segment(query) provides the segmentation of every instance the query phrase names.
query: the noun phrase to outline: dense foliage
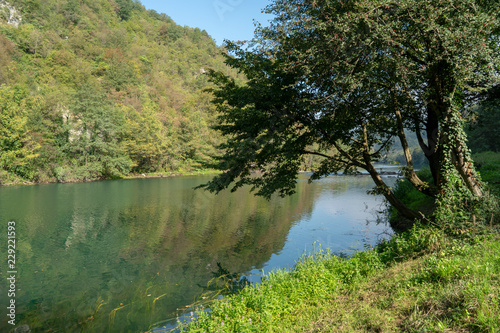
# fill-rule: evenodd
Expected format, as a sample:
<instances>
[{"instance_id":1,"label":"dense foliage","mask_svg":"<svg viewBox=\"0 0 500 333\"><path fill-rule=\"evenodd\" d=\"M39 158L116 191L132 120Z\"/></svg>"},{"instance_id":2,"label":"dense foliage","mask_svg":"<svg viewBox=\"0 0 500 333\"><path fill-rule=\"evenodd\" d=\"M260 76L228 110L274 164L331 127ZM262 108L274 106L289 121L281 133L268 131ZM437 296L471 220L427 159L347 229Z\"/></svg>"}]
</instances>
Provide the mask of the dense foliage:
<instances>
[{"instance_id":1,"label":"dense foliage","mask_svg":"<svg viewBox=\"0 0 500 333\"><path fill-rule=\"evenodd\" d=\"M87 1L65 0L9 0L0 3L0 184L27 181L35 182L88 180L117 177L131 173L173 172L200 168L200 164L209 160L221 138L209 128L214 118L215 108L209 103L210 97L204 90L209 83L204 73L209 67L229 73L220 54L220 49L206 32L199 29L178 26L167 15L147 10L138 2L130 0L91 0Z\"/></svg>"},{"instance_id":2,"label":"dense foliage","mask_svg":"<svg viewBox=\"0 0 500 333\"><path fill-rule=\"evenodd\" d=\"M456 211L460 211L461 219L472 219L487 192L475 168L468 148L464 125L472 106L484 99L484 93L499 83L499 55L500 9L495 1L464 0L426 1L409 0L349 1L275 0L266 10L276 17L270 26L257 31L255 42L248 49L232 43L228 46L234 57L228 57L227 63L245 74L249 81L242 86L223 73L212 73L212 78L219 88L215 90L216 104L221 112L219 130L231 139L223 146L225 153L217 167L226 171L205 187L217 192L233 183L236 188L248 183L258 189L258 194L267 196L278 190L282 195L293 193L296 175L309 155L321 157L321 162L313 171L312 179L343 171L348 172L361 169L367 170L376 184L375 193L383 194L401 215L411 220L430 217L408 207L395 194L376 170L374 163L381 161L395 139L402 145L406 161L405 176L418 191L437 200L435 216L438 220L454 220ZM432 177L430 182L423 181L416 173L407 133L413 133L429 165ZM262 172L260 177L252 176L254 169Z\"/></svg>"}]
</instances>

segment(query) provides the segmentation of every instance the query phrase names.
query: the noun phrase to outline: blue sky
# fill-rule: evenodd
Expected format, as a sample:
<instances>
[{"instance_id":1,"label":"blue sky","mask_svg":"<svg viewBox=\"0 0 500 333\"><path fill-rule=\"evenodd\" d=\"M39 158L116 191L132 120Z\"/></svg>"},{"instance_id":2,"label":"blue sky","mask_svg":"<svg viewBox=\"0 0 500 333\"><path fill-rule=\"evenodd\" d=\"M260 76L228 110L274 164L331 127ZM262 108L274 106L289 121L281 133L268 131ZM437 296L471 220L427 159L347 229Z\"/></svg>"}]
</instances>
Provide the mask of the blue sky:
<instances>
[{"instance_id":1,"label":"blue sky","mask_svg":"<svg viewBox=\"0 0 500 333\"><path fill-rule=\"evenodd\" d=\"M233 41L252 39L255 28L253 21L254 19L263 25L267 25L270 15L261 13L262 9L266 7L271 1L269 0L139 0L148 9L153 9L160 13L165 13L181 26L197 27L206 30L210 36L214 39L218 45L221 45L224 39L235 40Z\"/></svg>"}]
</instances>

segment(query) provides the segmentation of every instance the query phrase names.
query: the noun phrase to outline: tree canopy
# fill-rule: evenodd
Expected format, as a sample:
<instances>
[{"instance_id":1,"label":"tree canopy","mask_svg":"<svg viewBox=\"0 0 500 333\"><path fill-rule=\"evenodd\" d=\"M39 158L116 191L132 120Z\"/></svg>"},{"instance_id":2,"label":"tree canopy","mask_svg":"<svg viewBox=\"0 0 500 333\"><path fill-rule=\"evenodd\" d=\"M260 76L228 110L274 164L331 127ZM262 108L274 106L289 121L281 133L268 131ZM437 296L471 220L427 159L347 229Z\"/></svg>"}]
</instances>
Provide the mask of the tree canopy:
<instances>
[{"instance_id":1,"label":"tree canopy","mask_svg":"<svg viewBox=\"0 0 500 333\"><path fill-rule=\"evenodd\" d=\"M204 187L216 192L230 186L252 185L259 195L267 196L277 191L283 195L293 193L297 173L307 155L320 156L322 160L311 176L313 180L334 173L366 169L376 184L375 192L382 194L404 216L410 219L425 218L422 213L410 210L399 200L377 171L374 165L390 147L395 137L401 142L406 158L405 176L421 192L445 202L450 194L458 189L470 198L483 198L484 189L470 157L463 128L466 110L479 101L482 93L499 83L500 9L496 1L465 0L417 0L337 1L315 0L275 0L266 10L276 17L269 27L259 27L249 48L228 42L227 64L245 74L249 81L241 86L225 74L212 72L211 77L218 87L214 91L216 104L220 112L218 130L230 139L223 146L226 152L219 160L218 167L226 171ZM409 131L415 133L429 163L433 178L431 183L423 182L416 174L406 136ZM251 171L259 171L258 177Z\"/></svg>"}]
</instances>

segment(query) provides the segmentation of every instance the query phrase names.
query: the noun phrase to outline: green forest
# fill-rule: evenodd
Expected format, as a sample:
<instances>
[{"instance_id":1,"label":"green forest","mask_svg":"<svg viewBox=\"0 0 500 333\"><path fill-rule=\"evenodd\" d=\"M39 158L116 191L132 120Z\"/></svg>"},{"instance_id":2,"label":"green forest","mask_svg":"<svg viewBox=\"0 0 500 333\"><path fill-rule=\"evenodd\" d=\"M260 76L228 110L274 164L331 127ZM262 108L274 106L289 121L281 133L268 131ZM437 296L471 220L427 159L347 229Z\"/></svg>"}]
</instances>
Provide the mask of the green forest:
<instances>
[{"instance_id":1,"label":"green forest","mask_svg":"<svg viewBox=\"0 0 500 333\"><path fill-rule=\"evenodd\" d=\"M68 182L119 178L132 175L197 171L210 159L222 137L211 129L215 118L215 107L210 104L211 97L205 89L210 85L205 73L209 68L222 71L237 78L237 73L225 65L220 49L206 31L177 25L169 16L145 8L136 0L12 0L8 2L1 0L0 8L0 184Z\"/></svg>"}]
</instances>

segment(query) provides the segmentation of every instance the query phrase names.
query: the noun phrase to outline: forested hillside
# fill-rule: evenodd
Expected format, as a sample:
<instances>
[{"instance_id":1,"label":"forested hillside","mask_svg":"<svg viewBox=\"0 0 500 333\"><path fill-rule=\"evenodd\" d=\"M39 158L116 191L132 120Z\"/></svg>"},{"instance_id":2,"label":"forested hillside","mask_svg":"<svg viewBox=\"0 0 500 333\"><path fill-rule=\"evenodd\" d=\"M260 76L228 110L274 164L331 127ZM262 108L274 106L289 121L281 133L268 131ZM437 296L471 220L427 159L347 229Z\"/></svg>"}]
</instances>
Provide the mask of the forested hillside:
<instances>
[{"instance_id":1,"label":"forested hillside","mask_svg":"<svg viewBox=\"0 0 500 333\"><path fill-rule=\"evenodd\" d=\"M166 15L145 9L139 2L130 0L0 0L0 184L18 183L22 181L39 182L62 182L114 178L132 174L197 170L201 163L209 159L221 137L210 129L215 110L205 89L209 84L205 72L209 68L226 71L219 49L206 31L177 25Z\"/></svg>"}]
</instances>

